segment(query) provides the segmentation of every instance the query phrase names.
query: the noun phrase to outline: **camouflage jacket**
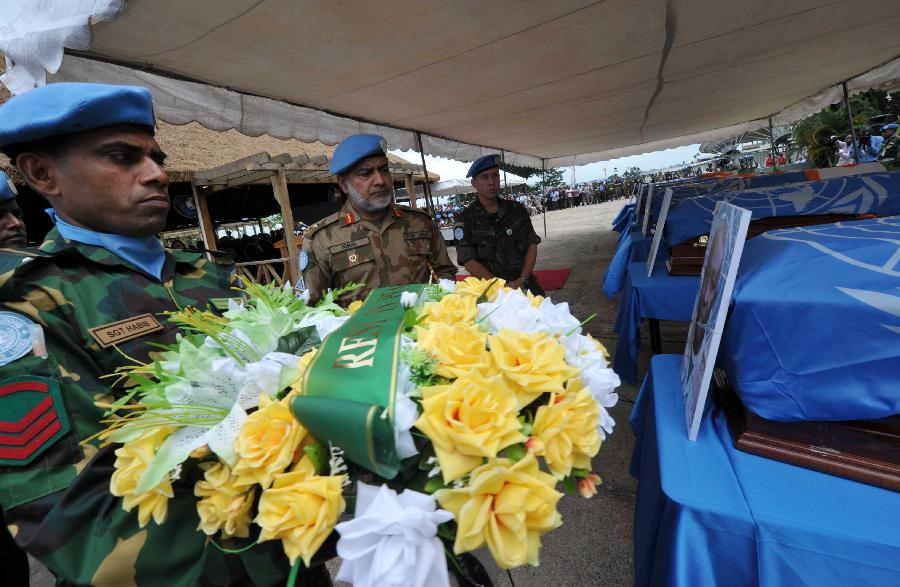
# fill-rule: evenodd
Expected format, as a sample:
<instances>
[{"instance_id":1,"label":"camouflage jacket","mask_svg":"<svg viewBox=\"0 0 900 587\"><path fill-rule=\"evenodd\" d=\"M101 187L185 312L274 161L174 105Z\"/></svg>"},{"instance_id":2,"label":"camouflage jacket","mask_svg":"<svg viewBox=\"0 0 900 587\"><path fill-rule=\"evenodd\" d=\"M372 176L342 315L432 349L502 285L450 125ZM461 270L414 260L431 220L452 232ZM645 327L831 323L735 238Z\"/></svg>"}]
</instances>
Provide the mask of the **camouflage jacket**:
<instances>
[{"instance_id":1,"label":"camouflage jacket","mask_svg":"<svg viewBox=\"0 0 900 587\"><path fill-rule=\"evenodd\" d=\"M194 253L167 251L162 283L102 248L63 239L54 228L40 248L0 251L0 316L9 324L22 323L21 316L44 329L47 359L31 353L0 366L0 426L5 434L0 434L0 506L18 545L55 572L59 585L128 586L262 585L283 583L289 567L277 541L266 542L239 555L226 555L197 530L199 522L193 488L198 471L185 471L174 485L174 497L169 500L167 522L159 527L153 521L140 530L135 512L124 512L121 499L109 494L115 446L98 449L96 443L79 444L101 429L104 410L94 404L99 400L109 401L122 392L103 377L133 359L145 362L153 349L148 343L174 343L176 328L159 314L188 304L205 309L210 299L230 296L230 272ZM8 327L0 333L0 357L8 361L12 356Z\"/></svg>"},{"instance_id":2,"label":"camouflage jacket","mask_svg":"<svg viewBox=\"0 0 900 587\"><path fill-rule=\"evenodd\" d=\"M456 240L457 262L463 264L473 259L483 264L494 275L509 281L520 278L526 252L531 245L540 243L541 239L534 230L529 213L522 205L514 201L497 198L498 209L495 214L489 214L477 199L459 215L454 230Z\"/></svg>"},{"instance_id":3,"label":"camouflage jacket","mask_svg":"<svg viewBox=\"0 0 900 587\"><path fill-rule=\"evenodd\" d=\"M439 229L428 214L403 206L392 205L380 225L360 218L347 201L340 211L311 226L305 234L304 247L307 263L303 270L304 283L311 294L311 302L315 303L326 288L336 289L352 281L365 285L341 297L339 301L344 303L363 298L373 289L386 286L429 282L432 268L440 278L453 279L457 269L450 259Z\"/></svg>"}]
</instances>

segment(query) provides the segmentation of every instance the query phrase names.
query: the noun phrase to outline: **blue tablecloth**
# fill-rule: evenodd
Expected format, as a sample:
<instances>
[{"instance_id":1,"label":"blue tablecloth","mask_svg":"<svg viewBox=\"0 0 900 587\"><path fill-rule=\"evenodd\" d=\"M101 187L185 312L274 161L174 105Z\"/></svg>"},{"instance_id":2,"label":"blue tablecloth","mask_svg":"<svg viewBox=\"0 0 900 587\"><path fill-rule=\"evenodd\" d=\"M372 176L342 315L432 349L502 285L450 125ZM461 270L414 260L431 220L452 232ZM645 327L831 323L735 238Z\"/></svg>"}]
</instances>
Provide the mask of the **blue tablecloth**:
<instances>
[{"instance_id":1,"label":"blue tablecloth","mask_svg":"<svg viewBox=\"0 0 900 587\"><path fill-rule=\"evenodd\" d=\"M622 233L624 231L633 224L634 216L634 210L635 204L626 204L620 211L612 222L612 227L614 231Z\"/></svg>"},{"instance_id":2,"label":"blue tablecloth","mask_svg":"<svg viewBox=\"0 0 900 587\"><path fill-rule=\"evenodd\" d=\"M636 585L697 586L863 586L884 587L900 584L900 494L734 450L723 415L713 409L702 422L696 442L689 442L687 436L680 380L680 355L657 355L632 412L631 424L636 436L630 471L639 480L634 525Z\"/></svg>"},{"instance_id":3,"label":"blue tablecloth","mask_svg":"<svg viewBox=\"0 0 900 587\"><path fill-rule=\"evenodd\" d=\"M786 186L716 193L709 195L682 200L667 216L665 231L666 241L672 245L680 244L692 238L709 233L715 207L720 200L752 211L752 220L776 216L832 214L861 214L870 213L882 215L900 214L900 173L871 173L862 175L842 177Z\"/></svg>"},{"instance_id":4,"label":"blue tablecloth","mask_svg":"<svg viewBox=\"0 0 900 587\"><path fill-rule=\"evenodd\" d=\"M720 362L746 407L765 418L779 420L825 420L874 419L900 413L900 216L768 232L747 242L743 254L728 321L723 334Z\"/></svg>"},{"instance_id":5,"label":"blue tablecloth","mask_svg":"<svg viewBox=\"0 0 900 587\"><path fill-rule=\"evenodd\" d=\"M673 276L669 275L663 262L658 262L655 266L652 278L647 276L646 262L629 264L614 329L618 337L613 363L613 370L624 380L633 384L637 381L637 355L640 348L640 325L644 318L689 322L699 287L699 276Z\"/></svg>"},{"instance_id":6,"label":"blue tablecloth","mask_svg":"<svg viewBox=\"0 0 900 587\"><path fill-rule=\"evenodd\" d=\"M622 233L615 253L604 276L603 291L608 297L613 298L621 291L624 285L627 268L631 263L646 262L652 245L653 236L643 236L639 228L635 228ZM661 244L660 248L664 253L666 248Z\"/></svg>"}]
</instances>

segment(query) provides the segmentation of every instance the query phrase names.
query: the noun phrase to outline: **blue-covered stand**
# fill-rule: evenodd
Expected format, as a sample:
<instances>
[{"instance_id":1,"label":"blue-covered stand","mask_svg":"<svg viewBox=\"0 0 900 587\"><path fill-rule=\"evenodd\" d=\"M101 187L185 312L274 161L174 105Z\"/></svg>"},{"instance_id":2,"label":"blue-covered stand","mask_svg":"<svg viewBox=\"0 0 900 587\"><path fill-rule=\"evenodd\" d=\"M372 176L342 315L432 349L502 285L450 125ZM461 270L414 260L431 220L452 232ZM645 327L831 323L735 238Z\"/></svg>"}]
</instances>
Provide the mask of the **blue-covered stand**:
<instances>
[{"instance_id":1,"label":"blue-covered stand","mask_svg":"<svg viewBox=\"0 0 900 587\"><path fill-rule=\"evenodd\" d=\"M900 217L893 217L772 231L746 242L727 324L723 334L720 361L746 408L765 418L779 421L876 419L900 413Z\"/></svg>"},{"instance_id":2,"label":"blue-covered stand","mask_svg":"<svg viewBox=\"0 0 900 587\"><path fill-rule=\"evenodd\" d=\"M688 442L680 380L680 355L656 355L632 413L631 424L636 437L630 472L639 480L634 528L636 585L749 587L758 585L793 587L803 585L878 586L897 585L900 572L900 494L738 451L733 448L724 415L713 409L703 419L696 442Z\"/></svg>"}]
</instances>

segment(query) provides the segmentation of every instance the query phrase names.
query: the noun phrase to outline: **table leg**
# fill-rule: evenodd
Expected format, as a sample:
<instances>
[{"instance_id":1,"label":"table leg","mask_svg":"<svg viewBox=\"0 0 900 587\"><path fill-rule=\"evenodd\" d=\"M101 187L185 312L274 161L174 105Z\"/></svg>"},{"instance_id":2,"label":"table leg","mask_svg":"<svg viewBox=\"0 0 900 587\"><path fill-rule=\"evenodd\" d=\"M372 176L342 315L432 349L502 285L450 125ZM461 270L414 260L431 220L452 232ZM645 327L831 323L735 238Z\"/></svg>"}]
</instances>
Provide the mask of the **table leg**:
<instances>
[{"instance_id":1,"label":"table leg","mask_svg":"<svg viewBox=\"0 0 900 587\"><path fill-rule=\"evenodd\" d=\"M650 333L651 345L653 355L662 353L661 342L661 337L659 321L658 319L650 318L648 320L648 325Z\"/></svg>"}]
</instances>

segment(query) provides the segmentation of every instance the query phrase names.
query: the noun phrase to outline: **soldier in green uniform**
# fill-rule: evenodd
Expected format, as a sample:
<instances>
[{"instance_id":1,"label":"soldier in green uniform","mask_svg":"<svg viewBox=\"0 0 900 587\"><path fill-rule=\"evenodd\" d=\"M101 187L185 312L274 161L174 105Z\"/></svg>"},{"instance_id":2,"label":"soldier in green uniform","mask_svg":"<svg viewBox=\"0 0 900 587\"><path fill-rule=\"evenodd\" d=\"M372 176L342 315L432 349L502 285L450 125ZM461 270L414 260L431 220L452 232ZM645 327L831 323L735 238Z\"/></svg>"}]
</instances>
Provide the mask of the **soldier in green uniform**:
<instances>
[{"instance_id":1,"label":"soldier in green uniform","mask_svg":"<svg viewBox=\"0 0 900 587\"><path fill-rule=\"evenodd\" d=\"M898 123L891 123L882 127L881 131L884 142L878 156L878 161L884 164L890 170L896 170L900 169L900 134L897 133L898 127Z\"/></svg>"},{"instance_id":2,"label":"soldier in green uniform","mask_svg":"<svg viewBox=\"0 0 900 587\"><path fill-rule=\"evenodd\" d=\"M17 248L27 246L27 234L22 212L16 200L17 194L15 186L5 173L0 172L0 248Z\"/></svg>"},{"instance_id":3,"label":"soldier in green uniform","mask_svg":"<svg viewBox=\"0 0 900 587\"><path fill-rule=\"evenodd\" d=\"M515 289L527 289L536 295L544 295L543 290L532 273L537 257L537 245L542 239L535 233L528 210L518 202L497 198L500 188L499 155L487 155L473 162L467 174L478 194L478 199L467 207L459 216L455 225L454 234L456 240L457 259L474 277L487 278L499 277L507 281L507 285Z\"/></svg>"},{"instance_id":4,"label":"soldier in green uniform","mask_svg":"<svg viewBox=\"0 0 900 587\"><path fill-rule=\"evenodd\" d=\"M347 138L336 147L329 171L337 176L338 185L347 198L340 211L307 228L299 265L312 303L316 303L325 289L336 289L354 281L365 286L345 294L339 301L344 303L363 298L373 289L386 286L429 282L432 269L439 278L454 279L457 269L450 259L440 231L430 216L426 213L393 203L393 180L389 170L384 139L378 135L360 133Z\"/></svg>"},{"instance_id":5,"label":"soldier in green uniform","mask_svg":"<svg viewBox=\"0 0 900 587\"><path fill-rule=\"evenodd\" d=\"M164 227L169 206L168 177L162 166L165 157L154 139L154 118L150 93L139 87L60 83L39 88L12 98L0 108L0 151L10 156L30 187L50 201L55 226L39 247L0 252L0 491L0 505L15 543L51 569L61 585L180 587L283 584L290 569L278 541L262 543L239 554L226 554L199 531L194 484L200 473L185 467L169 501L167 523L139 528L136 514L123 511L122 501L109 493L116 447L81 442L103 429L104 410L95 402L115 400L123 391L105 376L133 360L146 361L154 343L173 343L176 330L161 314L189 305L205 309L210 299L230 296L231 271L190 252L165 250L154 235Z\"/></svg>"}]
</instances>

